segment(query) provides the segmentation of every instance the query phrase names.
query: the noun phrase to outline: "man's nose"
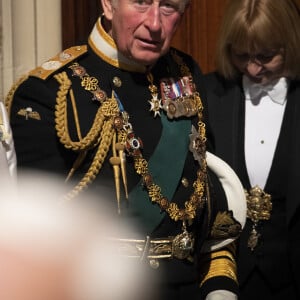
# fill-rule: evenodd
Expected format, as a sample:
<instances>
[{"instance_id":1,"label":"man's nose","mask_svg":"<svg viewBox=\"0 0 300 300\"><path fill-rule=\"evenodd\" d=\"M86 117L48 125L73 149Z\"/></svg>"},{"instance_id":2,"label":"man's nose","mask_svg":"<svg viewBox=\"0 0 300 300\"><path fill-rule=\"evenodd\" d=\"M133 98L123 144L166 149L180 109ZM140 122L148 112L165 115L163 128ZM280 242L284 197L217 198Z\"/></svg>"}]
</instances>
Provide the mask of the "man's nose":
<instances>
[{"instance_id":1,"label":"man's nose","mask_svg":"<svg viewBox=\"0 0 300 300\"><path fill-rule=\"evenodd\" d=\"M149 8L147 12L145 23L146 26L152 31L159 31L161 28L161 15L160 8L158 4L152 4Z\"/></svg>"}]
</instances>

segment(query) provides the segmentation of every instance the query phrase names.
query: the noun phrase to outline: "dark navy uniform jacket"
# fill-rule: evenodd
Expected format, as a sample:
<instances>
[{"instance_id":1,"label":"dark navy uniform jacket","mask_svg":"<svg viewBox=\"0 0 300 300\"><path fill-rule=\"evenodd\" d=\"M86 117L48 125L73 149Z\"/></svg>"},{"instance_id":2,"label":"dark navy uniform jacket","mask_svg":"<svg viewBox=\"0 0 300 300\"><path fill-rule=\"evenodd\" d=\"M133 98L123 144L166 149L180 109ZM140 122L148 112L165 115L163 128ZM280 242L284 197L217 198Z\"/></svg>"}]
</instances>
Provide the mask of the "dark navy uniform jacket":
<instances>
[{"instance_id":1,"label":"dark navy uniform jacket","mask_svg":"<svg viewBox=\"0 0 300 300\"><path fill-rule=\"evenodd\" d=\"M75 62L82 66L90 76L98 79L98 85L110 98L114 90L128 114L136 136L140 137L143 143L143 154L146 159L150 159L160 139L162 130L161 117L153 117L153 112L149 112L151 96L149 90L149 82L145 73L134 66L124 66L116 65L114 60L109 59L93 46L91 38L88 46L74 47L63 52L54 59L49 61L43 66L32 71L29 76L14 88L14 92L8 102L17 156L19 173L23 170L32 169L50 172L66 177L78 155L76 151L66 149L57 136L55 120L55 109L60 85L54 75L65 72L71 82L77 109L78 121L82 137L86 136L93 124L100 103L92 99L92 94L83 88L79 77L73 76L73 72L70 66ZM192 228L197 231L197 252L199 253L204 240L208 237L213 217L217 210L227 210L227 204L222 187L214 174L210 174L211 188L211 219L208 218L208 210L207 206L199 210ZM165 272L162 280L173 285L197 283L199 271L197 264L182 260L172 259L161 263L159 269L153 272ZM183 158L184 168L179 172L172 200L182 207L192 191L198 165L191 152L187 151ZM111 152L109 152L98 174L88 188L97 194L102 201L106 201L116 208L114 181L114 175L109 159ZM180 66L174 60L169 52L160 59L151 70L155 85L159 87L160 78L181 77ZM148 233L152 238L174 236L182 231L182 224L171 220L168 216L158 212L162 217ZM205 108L206 98L200 69L190 56L177 51L192 75ZM84 161L72 178L72 182L77 183L87 171L95 155L96 149L90 149ZM67 108L69 136L74 140L78 139L76 124L71 99L68 95ZM128 160L127 165L127 176L129 193L136 186L140 184L140 177L134 172L133 163ZM178 135L169 141L168 153L172 154L181 143L186 142L190 137ZM223 289L236 290L236 284L231 280L225 277L217 280L217 289ZM161 169L168 176L172 175L173 169L164 170L164 161L161 161ZM188 188L181 183L183 177L189 184ZM191 121L197 126L197 115ZM124 193L121 186L122 202L124 203ZM216 287L211 286L203 295ZM181 122L181 120L173 120L172 122ZM206 132L209 136L209 127Z\"/></svg>"}]
</instances>

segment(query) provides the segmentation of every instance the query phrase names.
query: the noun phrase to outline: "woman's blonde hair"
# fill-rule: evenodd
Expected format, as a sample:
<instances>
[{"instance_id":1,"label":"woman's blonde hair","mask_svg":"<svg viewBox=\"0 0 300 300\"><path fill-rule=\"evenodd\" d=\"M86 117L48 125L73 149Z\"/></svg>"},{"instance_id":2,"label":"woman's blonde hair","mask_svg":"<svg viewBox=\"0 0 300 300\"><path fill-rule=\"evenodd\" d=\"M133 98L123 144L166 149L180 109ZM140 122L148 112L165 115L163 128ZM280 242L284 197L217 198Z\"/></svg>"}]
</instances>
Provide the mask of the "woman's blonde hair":
<instances>
[{"instance_id":1,"label":"woman's blonde hair","mask_svg":"<svg viewBox=\"0 0 300 300\"><path fill-rule=\"evenodd\" d=\"M283 49L284 61L284 68L290 78L300 78L300 15L299 0L229 0L222 22L216 52L216 67L218 72L228 79L235 79L239 73L232 63L231 56L231 48L242 50L246 53L255 54L257 51L279 49Z\"/></svg>"}]
</instances>

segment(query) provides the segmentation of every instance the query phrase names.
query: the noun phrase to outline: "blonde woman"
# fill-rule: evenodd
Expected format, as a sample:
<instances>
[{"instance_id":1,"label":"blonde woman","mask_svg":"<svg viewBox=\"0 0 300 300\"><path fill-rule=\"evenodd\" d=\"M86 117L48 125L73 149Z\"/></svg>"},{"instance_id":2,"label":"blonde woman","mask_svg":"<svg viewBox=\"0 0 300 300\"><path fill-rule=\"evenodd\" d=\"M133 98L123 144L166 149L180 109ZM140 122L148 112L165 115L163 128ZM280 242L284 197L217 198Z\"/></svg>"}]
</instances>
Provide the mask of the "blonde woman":
<instances>
[{"instance_id":1,"label":"blonde woman","mask_svg":"<svg viewBox=\"0 0 300 300\"><path fill-rule=\"evenodd\" d=\"M246 225L239 242L238 271L241 294L240 300L255 299L273 300L286 299L292 300L300 299L300 278L299 274L300 264L300 199L299 194L300 170L300 101L300 26L299 3L294 0L230 0L224 17L217 49L217 72L207 75L208 101L209 115L215 139L216 154L231 165L240 178L245 188L248 202L248 216Z\"/></svg>"}]
</instances>

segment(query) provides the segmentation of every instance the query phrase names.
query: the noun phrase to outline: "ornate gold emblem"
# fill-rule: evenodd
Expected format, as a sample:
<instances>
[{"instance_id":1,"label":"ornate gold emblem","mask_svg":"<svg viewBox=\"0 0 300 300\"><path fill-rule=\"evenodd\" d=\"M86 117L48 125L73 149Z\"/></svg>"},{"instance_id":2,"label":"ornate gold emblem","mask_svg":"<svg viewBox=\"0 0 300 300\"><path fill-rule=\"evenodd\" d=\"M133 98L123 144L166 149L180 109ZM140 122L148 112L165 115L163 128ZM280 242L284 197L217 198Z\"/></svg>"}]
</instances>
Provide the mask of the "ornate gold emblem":
<instances>
[{"instance_id":1,"label":"ornate gold emblem","mask_svg":"<svg viewBox=\"0 0 300 300\"><path fill-rule=\"evenodd\" d=\"M192 252L194 248L194 238L192 234L187 232L185 229L184 232L176 236L173 241L173 256L179 259L186 259L190 257Z\"/></svg>"},{"instance_id":2,"label":"ornate gold emblem","mask_svg":"<svg viewBox=\"0 0 300 300\"><path fill-rule=\"evenodd\" d=\"M162 100L158 98L158 91L157 87L153 84L153 77L151 73L150 72L147 76L147 78L150 83L149 87L148 87L151 93L152 99L148 101L150 104L151 105L150 110L154 112L154 117L158 116L156 115L160 116L160 111L163 107L161 101Z\"/></svg>"},{"instance_id":3,"label":"ornate gold emblem","mask_svg":"<svg viewBox=\"0 0 300 300\"><path fill-rule=\"evenodd\" d=\"M86 90L91 91L95 91L97 89L98 85L98 80L94 77L84 76L82 79L81 84L85 89Z\"/></svg>"},{"instance_id":4,"label":"ornate gold emblem","mask_svg":"<svg viewBox=\"0 0 300 300\"><path fill-rule=\"evenodd\" d=\"M247 201L247 216L253 223L252 230L250 236L248 240L248 247L253 251L257 245L260 235L257 231L257 226L259 221L268 220L270 219L272 207L271 196L263 191L260 187L256 186L249 190L249 192L245 190L246 197Z\"/></svg>"},{"instance_id":5,"label":"ornate gold emblem","mask_svg":"<svg viewBox=\"0 0 300 300\"><path fill-rule=\"evenodd\" d=\"M213 225L211 233L211 237L214 239L222 239L226 238L237 237L240 233L242 229L241 224L234 218L233 213L232 211L226 211L222 212L219 212L216 217Z\"/></svg>"}]
</instances>

